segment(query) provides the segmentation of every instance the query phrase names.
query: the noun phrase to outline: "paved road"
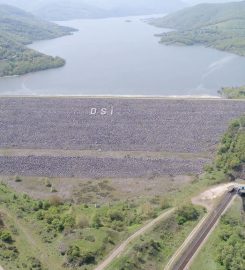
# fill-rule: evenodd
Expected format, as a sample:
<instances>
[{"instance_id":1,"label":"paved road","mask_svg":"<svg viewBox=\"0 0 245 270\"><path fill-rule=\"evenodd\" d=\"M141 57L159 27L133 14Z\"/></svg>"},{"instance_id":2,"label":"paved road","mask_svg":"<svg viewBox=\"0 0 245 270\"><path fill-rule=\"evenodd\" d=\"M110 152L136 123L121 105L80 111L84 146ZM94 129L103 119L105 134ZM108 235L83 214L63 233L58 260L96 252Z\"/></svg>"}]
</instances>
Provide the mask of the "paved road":
<instances>
[{"instance_id":1,"label":"paved road","mask_svg":"<svg viewBox=\"0 0 245 270\"><path fill-rule=\"evenodd\" d=\"M169 215L173 213L175 209L168 210L170 211L165 212L147 224L132 235L119 246L109 255L109 257L96 267L94 270L103 270L115 259L124 251L131 241L135 240L138 237L143 234L148 230L164 219L168 217Z\"/></svg>"},{"instance_id":2,"label":"paved road","mask_svg":"<svg viewBox=\"0 0 245 270\"><path fill-rule=\"evenodd\" d=\"M193 239L187 247L184 253L180 256L179 260L175 263L172 269L173 270L183 270L185 269L187 265L193 257L198 249L206 238L220 217L231 201L233 197L236 193L234 192L232 193L227 193L221 202L218 206L211 214L207 221L203 223L203 224L196 234Z\"/></svg>"}]
</instances>

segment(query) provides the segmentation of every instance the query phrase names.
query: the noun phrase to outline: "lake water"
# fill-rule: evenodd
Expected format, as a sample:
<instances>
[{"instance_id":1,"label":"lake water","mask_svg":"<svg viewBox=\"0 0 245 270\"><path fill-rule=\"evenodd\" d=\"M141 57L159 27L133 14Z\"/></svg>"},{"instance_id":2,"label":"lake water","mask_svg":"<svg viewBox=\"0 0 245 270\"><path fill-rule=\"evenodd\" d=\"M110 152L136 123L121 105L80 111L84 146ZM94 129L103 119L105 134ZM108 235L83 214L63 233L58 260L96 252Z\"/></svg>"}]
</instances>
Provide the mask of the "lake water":
<instances>
[{"instance_id":1,"label":"lake water","mask_svg":"<svg viewBox=\"0 0 245 270\"><path fill-rule=\"evenodd\" d=\"M66 59L67 63L64 67L25 75L24 76L0 79L0 95L155 95L159 96L174 95L217 95L217 91L223 86L245 85L245 57L241 57L231 54L197 46L193 47L185 47L165 46L159 43L159 37L154 36L164 31L144 22L141 17L115 18L91 20L81 20L62 22L60 24L74 27L80 30L73 35L46 41L36 42L29 47L51 55L57 55Z\"/></svg>"}]
</instances>

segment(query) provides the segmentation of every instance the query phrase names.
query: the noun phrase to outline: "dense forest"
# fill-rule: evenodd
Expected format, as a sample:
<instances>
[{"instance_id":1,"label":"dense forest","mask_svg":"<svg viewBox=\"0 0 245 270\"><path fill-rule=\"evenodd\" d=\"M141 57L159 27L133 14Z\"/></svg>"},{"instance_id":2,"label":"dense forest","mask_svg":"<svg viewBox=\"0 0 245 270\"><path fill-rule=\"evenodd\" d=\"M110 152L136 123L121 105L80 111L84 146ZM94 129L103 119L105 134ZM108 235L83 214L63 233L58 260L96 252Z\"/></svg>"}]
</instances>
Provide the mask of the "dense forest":
<instances>
[{"instance_id":1,"label":"dense forest","mask_svg":"<svg viewBox=\"0 0 245 270\"><path fill-rule=\"evenodd\" d=\"M32 15L16 8L5 5L0 5L0 77L4 76L19 75L31 72L62 66L66 63L64 60L58 57L47 56L47 55L40 53L26 47L26 45L37 40L50 39L69 34L75 29L66 27L62 27L55 24L38 19Z\"/></svg>"},{"instance_id":2,"label":"dense forest","mask_svg":"<svg viewBox=\"0 0 245 270\"><path fill-rule=\"evenodd\" d=\"M220 4L202 4L182 10L178 12L160 19L153 20L152 23L157 26L167 28L175 29L178 31L172 31L168 33L164 33L162 36L161 42L168 45L174 44L177 45L202 45L234 53L245 57L245 1L239 2Z\"/></svg>"},{"instance_id":3,"label":"dense forest","mask_svg":"<svg viewBox=\"0 0 245 270\"><path fill-rule=\"evenodd\" d=\"M224 135L219 146L219 148L214 161L213 164L206 167L206 171L207 175L210 174L208 177L213 177L218 174L222 174L221 181L226 179L234 180L237 178L244 178L245 166L245 115L243 115L238 119L233 121L230 125L227 131Z\"/></svg>"}]
</instances>

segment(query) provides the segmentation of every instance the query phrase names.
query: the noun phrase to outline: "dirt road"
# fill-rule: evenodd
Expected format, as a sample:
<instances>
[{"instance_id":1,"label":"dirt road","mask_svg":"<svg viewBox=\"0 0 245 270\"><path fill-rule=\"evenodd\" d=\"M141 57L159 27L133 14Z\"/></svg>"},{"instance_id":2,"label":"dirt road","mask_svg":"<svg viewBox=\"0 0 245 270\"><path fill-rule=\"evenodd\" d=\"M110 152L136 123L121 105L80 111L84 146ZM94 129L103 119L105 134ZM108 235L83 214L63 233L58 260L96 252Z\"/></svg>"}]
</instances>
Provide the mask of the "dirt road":
<instances>
[{"instance_id":1,"label":"dirt road","mask_svg":"<svg viewBox=\"0 0 245 270\"><path fill-rule=\"evenodd\" d=\"M117 257L124 251L131 241L135 240L138 237L143 234L148 230L155 226L158 223L166 218L171 214L173 213L175 209L173 208L166 212L165 212L147 224L132 235L120 245L111 253L107 259L106 259L93 270L103 270Z\"/></svg>"}]
</instances>

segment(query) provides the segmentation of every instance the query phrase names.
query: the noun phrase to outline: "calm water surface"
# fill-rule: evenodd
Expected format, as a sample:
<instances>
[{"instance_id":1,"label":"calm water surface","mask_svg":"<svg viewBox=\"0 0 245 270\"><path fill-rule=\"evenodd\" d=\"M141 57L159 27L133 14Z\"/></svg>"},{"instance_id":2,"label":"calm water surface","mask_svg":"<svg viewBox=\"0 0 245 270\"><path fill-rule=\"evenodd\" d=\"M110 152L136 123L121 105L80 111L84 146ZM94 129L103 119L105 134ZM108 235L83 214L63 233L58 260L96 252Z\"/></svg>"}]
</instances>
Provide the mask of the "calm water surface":
<instances>
[{"instance_id":1,"label":"calm water surface","mask_svg":"<svg viewBox=\"0 0 245 270\"><path fill-rule=\"evenodd\" d=\"M73 35L60 38L53 40L37 42L31 45L32 48L51 55L58 55L67 60L67 65L61 68L34 73L18 77L0 79L0 95L164 95L217 95L217 90L223 86L245 85L245 57L240 57L235 55L201 47L184 47L166 46L159 44L159 38L153 35L163 32L163 30L143 22L142 17L131 17L129 18L115 18L92 20L81 20L62 22L60 24L74 27L80 30Z\"/></svg>"}]
</instances>

